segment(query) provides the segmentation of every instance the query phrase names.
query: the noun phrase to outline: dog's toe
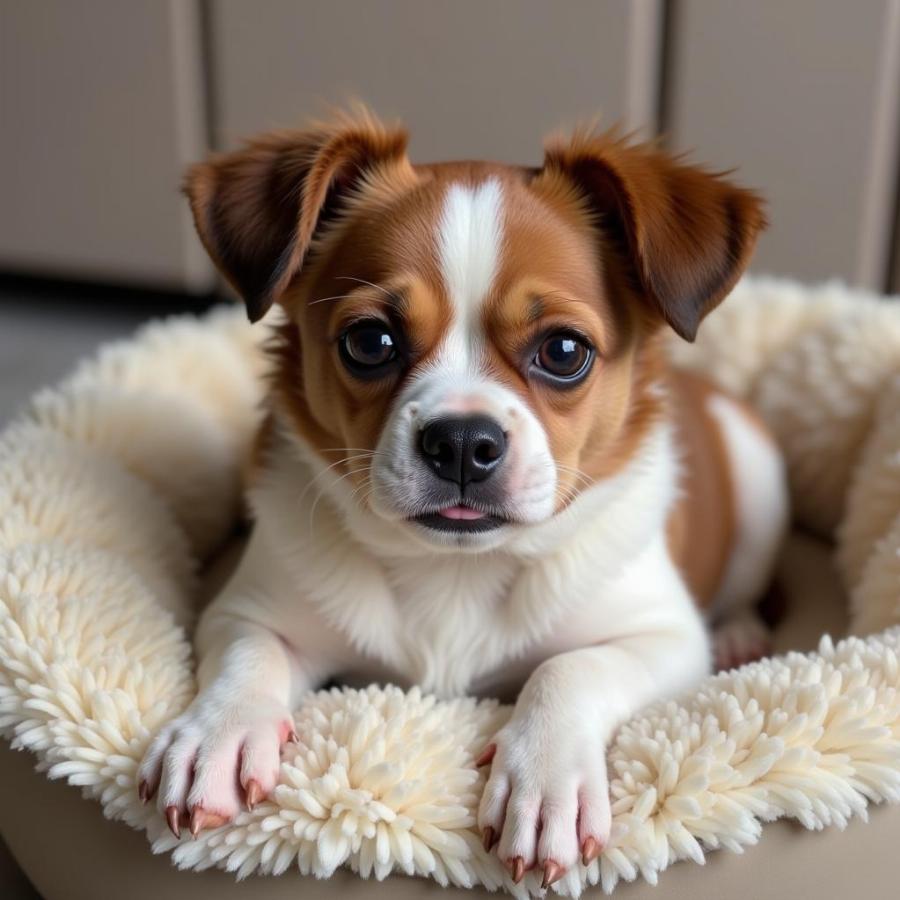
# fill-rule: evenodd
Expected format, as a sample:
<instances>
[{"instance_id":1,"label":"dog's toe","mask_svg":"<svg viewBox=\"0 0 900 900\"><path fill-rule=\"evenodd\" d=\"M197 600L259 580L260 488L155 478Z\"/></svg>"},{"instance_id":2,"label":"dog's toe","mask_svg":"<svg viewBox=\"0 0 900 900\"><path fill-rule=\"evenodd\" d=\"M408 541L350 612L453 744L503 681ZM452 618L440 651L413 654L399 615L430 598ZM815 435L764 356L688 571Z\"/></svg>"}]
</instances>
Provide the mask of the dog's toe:
<instances>
[{"instance_id":1,"label":"dog's toe","mask_svg":"<svg viewBox=\"0 0 900 900\"><path fill-rule=\"evenodd\" d=\"M523 872L532 869L536 862L538 832L540 828L540 798L533 791L514 787L509 800L497 852L500 859L513 871L518 866Z\"/></svg>"},{"instance_id":2,"label":"dog's toe","mask_svg":"<svg viewBox=\"0 0 900 900\"><path fill-rule=\"evenodd\" d=\"M264 800L274 788L278 778L281 744L294 737L291 717L279 704L256 701L215 706L198 703L189 709L153 741L139 772L139 794L145 801L158 791L158 805L174 835L179 838L186 825L195 837L203 830L216 828L232 820L244 804L249 810Z\"/></svg>"},{"instance_id":3,"label":"dog's toe","mask_svg":"<svg viewBox=\"0 0 900 900\"><path fill-rule=\"evenodd\" d=\"M599 740L572 741L567 752L551 755L528 743L521 734L501 735L479 809L478 823L482 831L485 849L490 849L498 839L497 855L507 868L513 881L518 883L530 869L541 886L549 887L580 862L587 866L599 856L608 841L611 821L603 742Z\"/></svg>"}]
</instances>

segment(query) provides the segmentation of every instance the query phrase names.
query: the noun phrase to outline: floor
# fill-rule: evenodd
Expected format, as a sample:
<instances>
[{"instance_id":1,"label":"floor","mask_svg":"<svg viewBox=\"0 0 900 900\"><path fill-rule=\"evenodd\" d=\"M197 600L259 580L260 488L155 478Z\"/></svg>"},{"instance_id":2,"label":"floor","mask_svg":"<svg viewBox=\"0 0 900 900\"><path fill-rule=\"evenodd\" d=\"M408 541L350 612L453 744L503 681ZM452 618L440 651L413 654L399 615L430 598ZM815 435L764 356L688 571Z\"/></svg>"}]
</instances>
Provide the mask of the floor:
<instances>
[{"instance_id":1,"label":"floor","mask_svg":"<svg viewBox=\"0 0 900 900\"><path fill-rule=\"evenodd\" d=\"M142 323L152 318L185 311L200 311L212 301L144 291L58 283L0 277L0 427L24 407L30 395L38 388L54 383L66 374L79 359L90 353L102 342L129 335Z\"/></svg>"}]
</instances>

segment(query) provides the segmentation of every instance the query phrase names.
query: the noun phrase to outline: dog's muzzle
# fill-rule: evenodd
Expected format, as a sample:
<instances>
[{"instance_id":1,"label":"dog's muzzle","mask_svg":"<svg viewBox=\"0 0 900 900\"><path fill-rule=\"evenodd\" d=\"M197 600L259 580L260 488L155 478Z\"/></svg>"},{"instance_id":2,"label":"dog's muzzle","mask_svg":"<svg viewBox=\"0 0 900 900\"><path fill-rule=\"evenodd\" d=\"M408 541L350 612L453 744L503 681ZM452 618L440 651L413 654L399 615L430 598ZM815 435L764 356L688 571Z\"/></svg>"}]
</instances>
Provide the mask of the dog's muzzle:
<instances>
[{"instance_id":1,"label":"dog's muzzle","mask_svg":"<svg viewBox=\"0 0 900 900\"><path fill-rule=\"evenodd\" d=\"M495 507L503 492L489 481L502 469L507 449L507 436L497 420L483 414L444 416L428 423L421 431L417 449L422 462L437 478L434 494L445 498L435 504L437 508L431 512L414 517L416 522L429 528L447 533L476 533L493 530L506 522L505 518L491 513L485 507Z\"/></svg>"}]
</instances>

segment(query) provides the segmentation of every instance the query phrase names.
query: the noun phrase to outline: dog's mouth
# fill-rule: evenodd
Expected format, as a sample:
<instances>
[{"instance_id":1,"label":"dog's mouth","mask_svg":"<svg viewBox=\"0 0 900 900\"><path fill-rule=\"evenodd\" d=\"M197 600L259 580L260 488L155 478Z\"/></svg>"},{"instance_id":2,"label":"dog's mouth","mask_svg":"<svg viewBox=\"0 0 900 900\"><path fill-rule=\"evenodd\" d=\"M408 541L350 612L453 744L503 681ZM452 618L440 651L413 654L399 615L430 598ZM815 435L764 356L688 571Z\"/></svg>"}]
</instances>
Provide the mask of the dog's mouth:
<instances>
[{"instance_id":1,"label":"dog's mouth","mask_svg":"<svg viewBox=\"0 0 900 900\"><path fill-rule=\"evenodd\" d=\"M411 521L428 528L447 533L475 534L494 530L510 521L505 517L488 513L463 504L456 504L413 517Z\"/></svg>"}]
</instances>

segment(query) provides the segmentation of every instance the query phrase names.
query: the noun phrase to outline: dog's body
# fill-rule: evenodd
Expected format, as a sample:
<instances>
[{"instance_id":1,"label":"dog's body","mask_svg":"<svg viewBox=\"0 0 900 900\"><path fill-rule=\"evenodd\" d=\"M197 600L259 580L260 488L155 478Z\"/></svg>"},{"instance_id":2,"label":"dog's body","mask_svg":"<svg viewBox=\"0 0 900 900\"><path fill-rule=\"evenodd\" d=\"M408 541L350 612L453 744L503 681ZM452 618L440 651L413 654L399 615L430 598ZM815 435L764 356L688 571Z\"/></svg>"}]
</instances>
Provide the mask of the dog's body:
<instances>
[{"instance_id":1,"label":"dog's body","mask_svg":"<svg viewBox=\"0 0 900 900\"><path fill-rule=\"evenodd\" d=\"M652 699L687 688L710 668L709 641L698 603L727 621L724 648L739 657L760 635L750 607L766 585L787 514L780 459L763 429L743 406L689 377L668 372L661 328L664 319L686 337L730 288L746 261L762 219L754 196L646 148L629 148L612 138L583 136L551 150L540 171L478 163L411 167L398 134L367 120L317 132L275 137L195 170L188 185L201 237L258 317L276 299L287 313L278 330L269 420L261 439L250 498L256 524L246 554L230 583L204 615L198 630L200 696L157 738L142 766L144 797L156 792L174 830L189 816L193 829L219 824L266 794L276 781L280 745L291 734L291 710L305 690L330 678L417 684L444 696L466 692L518 698L513 716L484 754L492 764L478 823L516 877L537 863L549 884L578 859L596 856L608 837L610 818L603 747L616 725Z\"/></svg>"}]
</instances>

